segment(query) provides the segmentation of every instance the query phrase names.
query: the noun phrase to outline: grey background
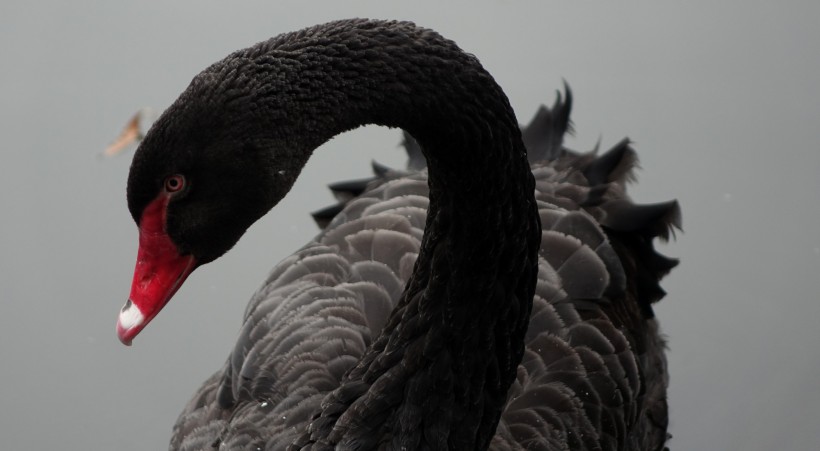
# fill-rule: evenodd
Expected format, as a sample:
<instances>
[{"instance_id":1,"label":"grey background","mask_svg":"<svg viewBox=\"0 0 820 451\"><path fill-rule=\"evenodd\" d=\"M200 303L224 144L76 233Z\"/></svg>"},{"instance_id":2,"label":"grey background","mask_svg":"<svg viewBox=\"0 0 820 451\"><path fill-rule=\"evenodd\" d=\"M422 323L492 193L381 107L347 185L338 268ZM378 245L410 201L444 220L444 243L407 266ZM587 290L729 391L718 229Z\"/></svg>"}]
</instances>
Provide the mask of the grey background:
<instances>
[{"instance_id":1,"label":"grey background","mask_svg":"<svg viewBox=\"0 0 820 451\"><path fill-rule=\"evenodd\" d=\"M663 250L684 262L663 284L670 294L656 309L670 340L672 448L688 450L818 449L820 416L820 301L820 217L818 213L820 118L819 3L739 1L709 2L546 2L505 0L492 2L302 2L4 1L0 6L0 400L0 445L3 449L128 450L164 449L176 416L199 383L220 366L232 346L245 303L271 267L317 232L307 213L331 203L325 183L367 175L371 157L392 165L404 164L397 131L370 127L338 137L319 151L288 198L254 227L234 250L217 262L198 270L131 348L122 347L113 332L117 314L129 291L136 249L136 229L126 209L124 190L130 155L104 161L97 156L139 106L167 107L198 71L229 52L279 33L336 18L359 16L409 19L436 29L477 55L505 88L523 123L568 79L577 97L574 119L579 132L568 144L586 150L600 138L605 148L626 135L634 139L644 168L632 192L637 200L647 202L678 198L683 206L685 232Z\"/></svg>"}]
</instances>

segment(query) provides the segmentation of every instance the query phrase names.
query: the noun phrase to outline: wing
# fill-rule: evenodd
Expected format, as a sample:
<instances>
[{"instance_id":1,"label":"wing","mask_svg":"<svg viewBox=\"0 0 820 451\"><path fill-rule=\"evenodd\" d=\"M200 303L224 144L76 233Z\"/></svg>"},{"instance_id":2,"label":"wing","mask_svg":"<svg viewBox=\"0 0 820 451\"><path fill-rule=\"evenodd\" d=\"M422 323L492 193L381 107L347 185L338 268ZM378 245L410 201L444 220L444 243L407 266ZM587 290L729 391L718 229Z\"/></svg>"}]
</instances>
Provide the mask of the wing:
<instances>
[{"instance_id":1,"label":"wing","mask_svg":"<svg viewBox=\"0 0 820 451\"><path fill-rule=\"evenodd\" d=\"M426 176L419 175L385 181L351 201L316 239L277 265L250 303L235 348L222 370L207 381L179 418L171 443L171 449L201 449L216 443L228 449L245 449L253 445L263 449L284 449L307 424L324 396L338 386L343 374L355 364L378 333L401 295L418 253L428 205Z\"/></svg>"},{"instance_id":2,"label":"wing","mask_svg":"<svg viewBox=\"0 0 820 451\"><path fill-rule=\"evenodd\" d=\"M524 356L493 443L493 449L605 449L662 449L667 439L666 388L668 381L663 341L659 335L657 322L652 317L650 304L657 299L646 294L675 263L655 253L651 237L643 242L644 248L627 247L618 241L624 232L607 227L615 216L624 220L616 226L637 230L625 234L668 234L678 217L677 203L646 207L636 206L623 197L623 180L628 170L602 184L594 184L584 170L620 153L622 159L635 160L631 150L620 145L596 160L570 155L571 162L559 162L534 168L542 227L539 274ZM641 287L632 264L637 253L651 254L658 262L656 266L641 269L655 278ZM658 214L645 214L647 209L656 209Z\"/></svg>"},{"instance_id":3,"label":"wing","mask_svg":"<svg viewBox=\"0 0 820 451\"><path fill-rule=\"evenodd\" d=\"M652 239L667 236L680 219L675 202L645 207L634 205L624 193L637 159L625 140L603 155L579 154L562 147L562 136L569 128L569 92L566 102L557 101L552 110L541 110L524 134L528 145L540 143L533 166L543 230L538 282L523 359L491 447L497 449L661 449L666 440L666 366L663 343L650 305L664 295L657 282L676 264L655 252ZM326 394L337 388L344 373L356 363L387 320L412 271L425 224L427 204L426 172L395 171L376 165L376 177L332 186L340 204L313 214L319 224L327 227L316 239L278 265L249 303L238 341L225 366L204 384L177 421L170 448L188 450L216 447L227 449L285 449L309 422ZM413 169L421 169L418 146L407 136Z\"/></svg>"}]
</instances>

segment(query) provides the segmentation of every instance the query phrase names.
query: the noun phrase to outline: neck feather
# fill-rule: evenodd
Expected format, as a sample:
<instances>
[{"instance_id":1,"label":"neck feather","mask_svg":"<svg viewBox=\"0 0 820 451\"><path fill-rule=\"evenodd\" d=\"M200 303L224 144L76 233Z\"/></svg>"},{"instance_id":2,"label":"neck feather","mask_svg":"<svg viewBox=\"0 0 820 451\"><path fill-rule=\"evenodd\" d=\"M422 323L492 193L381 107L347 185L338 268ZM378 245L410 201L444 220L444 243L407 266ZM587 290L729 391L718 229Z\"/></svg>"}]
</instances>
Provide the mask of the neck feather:
<instances>
[{"instance_id":1,"label":"neck feather","mask_svg":"<svg viewBox=\"0 0 820 451\"><path fill-rule=\"evenodd\" d=\"M436 33L407 23L356 20L336 22L278 37L234 54L204 72L192 83L228 99L227 107L237 110L238 124L259 135L262 142L278 143L272 151L279 165L300 169L315 148L337 134L368 123L404 128L418 140L429 163L430 207L421 251L406 291L380 337L325 403L326 407L300 443L347 444L379 443L387 437L397 446L467 449L486 448L493 434L521 357L536 275L540 228L533 194L534 184L515 116L504 93L476 59Z\"/></svg>"}]
</instances>

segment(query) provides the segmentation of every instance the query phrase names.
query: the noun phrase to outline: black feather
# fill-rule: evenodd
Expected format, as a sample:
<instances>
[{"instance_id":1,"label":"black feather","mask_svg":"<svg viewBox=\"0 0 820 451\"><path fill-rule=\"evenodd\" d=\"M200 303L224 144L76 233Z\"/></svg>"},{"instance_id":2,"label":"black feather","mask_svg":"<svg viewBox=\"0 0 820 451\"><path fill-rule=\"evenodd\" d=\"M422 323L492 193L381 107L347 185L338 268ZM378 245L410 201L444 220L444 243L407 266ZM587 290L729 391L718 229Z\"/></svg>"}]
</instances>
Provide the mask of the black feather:
<instances>
[{"instance_id":1,"label":"black feather","mask_svg":"<svg viewBox=\"0 0 820 451\"><path fill-rule=\"evenodd\" d=\"M210 261L231 247L245 229L283 196L313 149L335 134L369 122L403 129L409 167L400 171L372 162L375 177L330 185L339 204L312 213L323 232L275 267L248 305L236 343L223 367L204 384L178 418L170 449L400 449L662 449L667 439L667 374L664 345L651 305L665 295L659 282L678 262L655 251L654 238L668 239L681 224L677 202L636 206L625 193L638 159L626 139L602 155L577 153L564 147L564 135L571 132L572 93L566 84L551 108L542 107L521 131L504 94L475 58L437 34L408 23L354 20L331 23L274 38L236 53L206 69L146 136L129 176L129 206L136 221L166 174L198 169L220 183L197 184L167 207L176 235ZM194 188L210 187L205 196Z\"/></svg>"}]
</instances>

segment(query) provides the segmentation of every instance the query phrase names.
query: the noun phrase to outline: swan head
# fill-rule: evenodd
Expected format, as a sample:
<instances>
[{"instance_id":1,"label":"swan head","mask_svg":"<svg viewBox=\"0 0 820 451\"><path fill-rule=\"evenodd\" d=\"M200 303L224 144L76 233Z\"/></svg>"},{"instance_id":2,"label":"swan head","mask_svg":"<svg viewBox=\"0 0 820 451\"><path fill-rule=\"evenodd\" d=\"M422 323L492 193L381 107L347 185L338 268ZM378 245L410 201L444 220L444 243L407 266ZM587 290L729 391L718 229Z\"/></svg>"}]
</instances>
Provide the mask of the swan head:
<instances>
[{"instance_id":1,"label":"swan head","mask_svg":"<svg viewBox=\"0 0 820 451\"><path fill-rule=\"evenodd\" d=\"M197 89L197 80L160 118L150 130L136 151L129 174L127 189L128 207L139 231L139 246L130 295L120 313L117 325L118 338L127 345L163 308L186 279L197 267L215 260L233 247L248 228L278 202L290 189L307 157L295 158L294 142L280 135L254 130L254 124L241 109L219 100L225 96Z\"/></svg>"}]
</instances>

